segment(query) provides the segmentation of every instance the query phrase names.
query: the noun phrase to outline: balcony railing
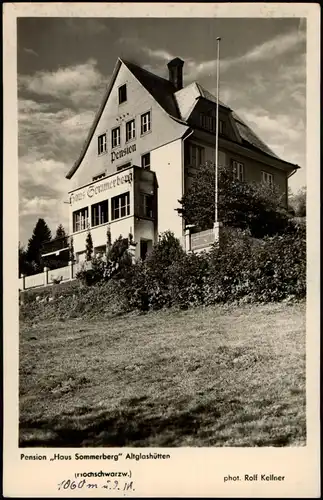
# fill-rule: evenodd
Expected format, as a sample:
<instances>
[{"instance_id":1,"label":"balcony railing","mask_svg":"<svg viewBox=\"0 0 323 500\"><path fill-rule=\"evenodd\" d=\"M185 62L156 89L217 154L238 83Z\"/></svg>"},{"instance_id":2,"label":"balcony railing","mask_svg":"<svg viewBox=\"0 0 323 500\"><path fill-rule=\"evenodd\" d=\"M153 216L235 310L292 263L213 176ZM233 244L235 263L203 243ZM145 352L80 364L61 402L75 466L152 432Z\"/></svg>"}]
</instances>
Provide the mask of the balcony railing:
<instances>
[{"instance_id":1,"label":"balcony railing","mask_svg":"<svg viewBox=\"0 0 323 500\"><path fill-rule=\"evenodd\" d=\"M70 238L71 237L67 236L65 237L57 238L53 240L43 243L41 254L44 256L51 254L59 254L63 251L68 250L70 245Z\"/></svg>"}]
</instances>

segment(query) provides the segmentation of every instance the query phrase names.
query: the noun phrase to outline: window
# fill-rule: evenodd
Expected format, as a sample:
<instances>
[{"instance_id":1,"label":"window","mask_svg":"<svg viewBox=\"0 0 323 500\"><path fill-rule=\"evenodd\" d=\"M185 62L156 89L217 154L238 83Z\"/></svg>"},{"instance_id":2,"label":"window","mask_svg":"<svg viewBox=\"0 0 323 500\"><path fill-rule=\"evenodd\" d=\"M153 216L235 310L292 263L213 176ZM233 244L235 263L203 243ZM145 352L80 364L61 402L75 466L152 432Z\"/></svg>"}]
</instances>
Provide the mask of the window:
<instances>
[{"instance_id":1,"label":"window","mask_svg":"<svg viewBox=\"0 0 323 500\"><path fill-rule=\"evenodd\" d=\"M263 171L262 172L262 182L267 184L268 185L272 187L273 185L273 175L270 173Z\"/></svg>"},{"instance_id":2,"label":"window","mask_svg":"<svg viewBox=\"0 0 323 500\"><path fill-rule=\"evenodd\" d=\"M200 167L204 162L204 148L201 147L195 144L190 144L189 153L189 165L190 165L196 168Z\"/></svg>"},{"instance_id":3,"label":"window","mask_svg":"<svg viewBox=\"0 0 323 500\"><path fill-rule=\"evenodd\" d=\"M236 179L240 181L244 181L244 164L240 162L233 160L232 163L233 170L233 174Z\"/></svg>"},{"instance_id":4,"label":"window","mask_svg":"<svg viewBox=\"0 0 323 500\"><path fill-rule=\"evenodd\" d=\"M224 123L221 119L219 122L219 134L223 135L225 132L225 121Z\"/></svg>"},{"instance_id":5,"label":"window","mask_svg":"<svg viewBox=\"0 0 323 500\"><path fill-rule=\"evenodd\" d=\"M141 135L142 135L150 131L151 129L151 115L150 111L141 115Z\"/></svg>"},{"instance_id":6,"label":"window","mask_svg":"<svg viewBox=\"0 0 323 500\"><path fill-rule=\"evenodd\" d=\"M97 175L92 178L92 181L96 181L105 177L105 173L104 172Z\"/></svg>"},{"instance_id":7,"label":"window","mask_svg":"<svg viewBox=\"0 0 323 500\"><path fill-rule=\"evenodd\" d=\"M130 215L130 193L128 192L121 195L112 198L112 220L115 220L125 216Z\"/></svg>"},{"instance_id":8,"label":"window","mask_svg":"<svg viewBox=\"0 0 323 500\"><path fill-rule=\"evenodd\" d=\"M125 84L120 87L119 88L118 92L119 98L119 104L121 104L126 101L127 101L127 89L126 84Z\"/></svg>"},{"instance_id":9,"label":"window","mask_svg":"<svg viewBox=\"0 0 323 500\"><path fill-rule=\"evenodd\" d=\"M150 170L150 153L147 153L141 156L141 167L144 169Z\"/></svg>"},{"instance_id":10,"label":"window","mask_svg":"<svg viewBox=\"0 0 323 500\"><path fill-rule=\"evenodd\" d=\"M98 153L99 155L104 153L107 151L107 147L106 134L101 134L103 135L98 136Z\"/></svg>"},{"instance_id":11,"label":"window","mask_svg":"<svg viewBox=\"0 0 323 500\"><path fill-rule=\"evenodd\" d=\"M118 146L120 146L120 127L115 127L117 128L112 129L112 141L111 139L112 144L112 148L114 148Z\"/></svg>"},{"instance_id":12,"label":"window","mask_svg":"<svg viewBox=\"0 0 323 500\"><path fill-rule=\"evenodd\" d=\"M129 140L135 139L135 120L132 120L126 123L126 142L131 141Z\"/></svg>"},{"instance_id":13,"label":"window","mask_svg":"<svg viewBox=\"0 0 323 500\"><path fill-rule=\"evenodd\" d=\"M128 163L120 165L121 166L117 166L117 171L118 171L122 170L131 166L131 162L128 162Z\"/></svg>"},{"instance_id":14,"label":"window","mask_svg":"<svg viewBox=\"0 0 323 500\"><path fill-rule=\"evenodd\" d=\"M153 196L148 194L142 193L140 195L140 215L144 217L153 218Z\"/></svg>"},{"instance_id":15,"label":"window","mask_svg":"<svg viewBox=\"0 0 323 500\"><path fill-rule=\"evenodd\" d=\"M210 131L215 132L216 128L216 118L212 116L209 116L205 114L201 114L200 117L200 121L202 128L204 128Z\"/></svg>"},{"instance_id":16,"label":"window","mask_svg":"<svg viewBox=\"0 0 323 500\"><path fill-rule=\"evenodd\" d=\"M213 115L209 115L201 113L200 116L200 123L201 127L211 132L215 133L216 131L216 119ZM221 120L219 120L219 134L224 134L225 128L225 123Z\"/></svg>"},{"instance_id":17,"label":"window","mask_svg":"<svg viewBox=\"0 0 323 500\"><path fill-rule=\"evenodd\" d=\"M73 232L76 232L87 229L89 227L88 214L88 207L87 207L80 210L73 212Z\"/></svg>"},{"instance_id":18,"label":"window","mask_svg":"<svg viewBox=\"0 0 323 500\"><path fill-rule=\"evenodd\" d=\"M108 200L92 205L91 210L92 222L92 226L97 226L104 223L108 222Z\"/></svg>"}]
</instances>

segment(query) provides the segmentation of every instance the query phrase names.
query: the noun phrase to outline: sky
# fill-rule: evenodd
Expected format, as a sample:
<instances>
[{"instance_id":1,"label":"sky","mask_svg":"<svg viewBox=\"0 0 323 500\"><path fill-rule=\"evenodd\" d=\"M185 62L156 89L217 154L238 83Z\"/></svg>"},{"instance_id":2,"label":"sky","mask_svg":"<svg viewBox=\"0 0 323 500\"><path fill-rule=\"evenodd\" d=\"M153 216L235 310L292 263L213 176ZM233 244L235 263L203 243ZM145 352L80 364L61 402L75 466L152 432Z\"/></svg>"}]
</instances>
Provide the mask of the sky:
<instances>
[{"instance_id":1,"label":"sky","mask_svg":"<svg viewBox=\"0 0 323 500\"><path fill-rule=\"evenodd\" d=\"M237 112L269 146L277 154L283 159L300 166L300 170L290 180L290 188L295 192L306 184L305 120L306 116L306 21L298 18L219 18L215 19L147 18L18 18L17 33L19 183L19 240L25 246L39 217L44 218L54 235L57 225L62 223L68 231L68 199L69 181L64 177L77 158L116 63L118 57L128 59L163 77L168 78L167 62L177 56L184 60L184 85L197 81L214 94L216 83L216 37L221 37L220 68L220 99Z\"/></svg>"}]
</instances>

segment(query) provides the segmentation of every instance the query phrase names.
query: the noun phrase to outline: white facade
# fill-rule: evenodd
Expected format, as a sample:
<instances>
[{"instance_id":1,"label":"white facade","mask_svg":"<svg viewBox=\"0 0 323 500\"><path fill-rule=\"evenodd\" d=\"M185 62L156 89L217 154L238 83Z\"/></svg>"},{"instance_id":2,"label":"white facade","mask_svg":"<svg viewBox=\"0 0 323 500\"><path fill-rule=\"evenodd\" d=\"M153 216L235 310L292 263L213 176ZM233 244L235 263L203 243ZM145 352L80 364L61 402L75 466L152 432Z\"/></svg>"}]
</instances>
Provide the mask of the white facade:
<instances>
[{"instance_id":1,"label":"white facade","mask_svg":"<svg viewBox=\"0 0 323 500\"><path fill-rule=\"evenodd\" d=\"M78 262L85 258L86 237L90 229L95 253L104 250L107 240L107 230L109 226L113 241L121 235L126 238L131 233L136 244L136 257L143 257L156 241L160 233L169 230L184 244L185 229L183 219L178 215L179 201L190 183L190 173L197 170L202 162L215 161L215 139L214 122L215 98L195 82L182 89L181 61L177 59L171 62L169 82L151 74L132 64L118 60L106 94L78 159L67 175L71 182L70 201L69 233L73 237L74 251ZM243 122L233 116L230 108L221 104L219 112L219 165L238 165L240 180L262 180L268 177L279 186L287 198L287 178L297 167L281 160L264 145Z\"/></svg>"}]
</instances>

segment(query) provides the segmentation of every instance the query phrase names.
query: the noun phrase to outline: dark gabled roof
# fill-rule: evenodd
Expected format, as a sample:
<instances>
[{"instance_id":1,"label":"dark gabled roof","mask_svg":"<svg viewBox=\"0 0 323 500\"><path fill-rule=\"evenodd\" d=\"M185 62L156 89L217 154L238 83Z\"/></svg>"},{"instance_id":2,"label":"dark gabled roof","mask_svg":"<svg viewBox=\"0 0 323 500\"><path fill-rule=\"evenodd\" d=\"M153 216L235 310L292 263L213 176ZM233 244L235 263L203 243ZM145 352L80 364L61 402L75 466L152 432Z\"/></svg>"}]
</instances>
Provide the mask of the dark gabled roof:
<instances>
[{"instance_id":1,"label":"dark gabled roof","mask_svg":"<svg viewBox=\"0 0 323 500\"><path fill-rule=\"evenodd\" d=\"M247 147L250 146L254 149L259 150L264 153L282 161L269 147L265 144L247 124L234 112L231 113L234 119L240 135L242 139L242 141Z\"/></svg>"},{"instance_id":2,"label":"dark gabled roof","mask_svg":"<svg viewBox=\"0 0 323 500\"><path fill-rule=\"evenodd\" d=\"M217 103L217 101L216 97L207 90L201 85L197 82L195 82L202 97L212 102ZM230 110L230 107L228 106L219 99L219 105Z\"/></svg>"},{"instance_id":3,"label":"dark gabled roof","mask_svg":"<svg viewBox=\"0 0 323 500\"><path fill-rule=\"evenodd\" d=\"M188 125L181 117L177 104L175 96L176 88L171 82L148 71L131 62L119 58L117 62L112 76L100 107L97 112L84 145L77 160L66 176L69 180L78 168L87 150L101 116L109 96L121 64L124 63L125 65L170 117L183 124ZM219 104L229 110L236 126L237 131L241 138L242 143L246 148L263 153L286 164L293 165L278 157L255 133L231 108L219 100ZM195 82L202 98L216 103L216 97L199 84Z\"/></svg>"},{"instance_id":4,"label":"dark gabled roof","mask_svg":"<svg viewBox=\"0 0 323 500\"><path fill-rule=\"evenodd\" d=\"M180 118L180 116L174 94L176 90L175 86L170 81L156 75L128 61L122 60L127 67L158 103L168 114L176 118Z\"/></svg>"}]
</instances>

